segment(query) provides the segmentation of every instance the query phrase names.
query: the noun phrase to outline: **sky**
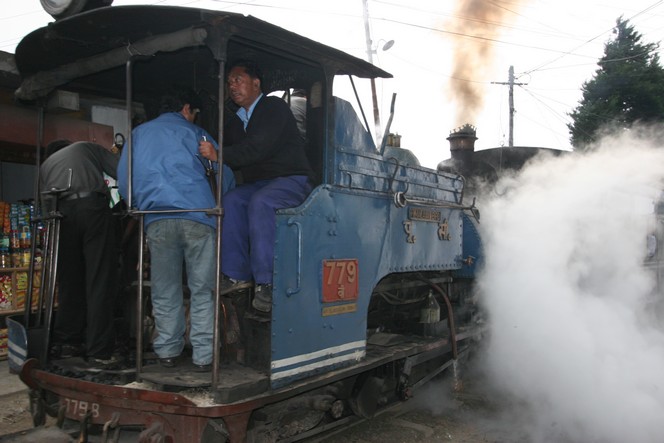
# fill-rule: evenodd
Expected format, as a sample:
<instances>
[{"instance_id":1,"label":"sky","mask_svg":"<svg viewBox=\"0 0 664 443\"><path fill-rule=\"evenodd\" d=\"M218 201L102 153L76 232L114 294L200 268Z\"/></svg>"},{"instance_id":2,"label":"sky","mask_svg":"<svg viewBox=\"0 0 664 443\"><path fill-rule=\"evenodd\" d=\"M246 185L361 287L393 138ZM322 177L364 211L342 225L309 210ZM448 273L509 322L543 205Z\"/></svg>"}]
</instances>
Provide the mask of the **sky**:
<instances>
[{"instance_id":1,"label":"sky","mask_svg":"<svg viewBox=\"0 0 664 443\"><path fill-rule=\"evenodd\" d=\"M364 59L371 53L372 62L395 77L377 82L377 94L381 117L380 134L388 120L392 95L396 93L395 112L390 131L401 135L401 146L414 152L424 166L433 167L450 156L447 138L451 131L467 123L477 127L476 150L508 145L510 120L508 74L511 65L515 72L513 134L514 146L535 146L569 150L568 114L579 104L582 83L591 79L618 17L628 18L647 43L664 41L664 0L418 0L366 0L370 36L368 44L363 14L364 0L246 0L242 1L202 0L159 0L143 1L115 0L112 5L151 4L208 8L249 14ZM41 9L39 0L4 0L0 16L0 50L12 53L23 35L54 20ZM365 94L363 100L366 114L371 117L371 98ZM388 50L382 50L386 41L395 42Z\"/></svg>"}]
</instances>

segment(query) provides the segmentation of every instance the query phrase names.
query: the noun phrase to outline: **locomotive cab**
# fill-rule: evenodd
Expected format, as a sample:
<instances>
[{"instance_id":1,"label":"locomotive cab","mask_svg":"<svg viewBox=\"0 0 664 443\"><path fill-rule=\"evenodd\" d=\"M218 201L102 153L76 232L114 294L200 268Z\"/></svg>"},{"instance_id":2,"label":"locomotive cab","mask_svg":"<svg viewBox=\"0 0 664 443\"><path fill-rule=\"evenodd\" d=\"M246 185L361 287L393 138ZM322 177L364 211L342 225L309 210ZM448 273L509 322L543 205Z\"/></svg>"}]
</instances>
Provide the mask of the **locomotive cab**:
<instances>
[{"instance_id":1,"label":"locomotive cab","mask_svg":"<svg viewBox=\"0 0 664 443\"><path fill-rule=\"evenodd\" d=\"M73 361L47 361L29 351L20 376L32 388L37 414L51 413L92 433L111 428L148 437L156 435L176 441L273 441L300 437L347 422L352 417L371 417L379 408L409 397L413 390L456 362L483 330L473 291L473 279L483 260L476 208L464 202L464 179L461 175L433 170L391 155L373 139L361 105L334 95L342 81L355 88L355 79L388 78L392 75L364 61L252 17L227 12L175 7L130 6L104 8L75 15L28 34L16 49L16 62L23 81L15 96L40 107L53 91L66 90L81 95L81 102L117 107L124 102L124 127L115 130L129 135L133 120L150 117L156 99L173 84L191 84L206 100L199 124L222 141L224 123L235 111L225 92L224 76L228 62L242 58L256 59L264 74L262 93L289 96L294 88L307 91L306 136L307 155L315 174L315 188L301 205L277 211L272 310L268 317L255 314L250 307L251 290L221 296L218 281L215 296L215 356L212 374L193 374L185 366L173 369L159 367L149 345L149 278L137 271L127 286L132 302L136 358L122 368L92 373ZM147 266L143 237L139 231L138 270ZM222 218L223 198L218 194L216 207L208 213ZM139 220L144 214L134 208L129 197L127 215ZM133 149L130 135L124 148ZM236 327L240 337L228 333Z\"/></svg>"}]
</instances>

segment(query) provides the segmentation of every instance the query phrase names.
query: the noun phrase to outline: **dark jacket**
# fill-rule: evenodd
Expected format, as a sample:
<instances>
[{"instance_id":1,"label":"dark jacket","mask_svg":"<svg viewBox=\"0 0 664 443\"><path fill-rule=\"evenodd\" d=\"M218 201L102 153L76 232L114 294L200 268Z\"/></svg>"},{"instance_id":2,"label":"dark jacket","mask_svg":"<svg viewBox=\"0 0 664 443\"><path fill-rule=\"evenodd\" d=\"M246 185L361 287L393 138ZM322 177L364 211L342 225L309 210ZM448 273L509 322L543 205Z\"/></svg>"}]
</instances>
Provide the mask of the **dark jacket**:
<instances>
[{"instance_id":1,"label":"dark jacket","mask_svg":"<svg viewBox=\"0 0 664 443\"><path fill-rule=\"evenodd\" d=\"M40 186L43 191L48 191L54 188L67 188L69 176L68 170L71 170L71 187L64 195L80 192L94 192L108 195L109 191L103 173L107 174L113 178L117 178L117 169L120 155L112 152L100 145L90 142L75 142L50 155L42 164L40 170Z\"/></svg>"},{"instance_id":2,"label":"dark jacket","mask_svg":"<svg viewBox=\"0 0 664 443\"><path fill-rule=\"evenodd\" d=\"M311 170L306 156L304 142L299 133L295 119L287 103L278 97L264 95L256 105L254 109L245 132L242 121L236 114L230 121L224 135L223 161L235 170L241 171L244 182L251 182L284 176L299 175L311 176Z\"/></svg>"}]
</instances>

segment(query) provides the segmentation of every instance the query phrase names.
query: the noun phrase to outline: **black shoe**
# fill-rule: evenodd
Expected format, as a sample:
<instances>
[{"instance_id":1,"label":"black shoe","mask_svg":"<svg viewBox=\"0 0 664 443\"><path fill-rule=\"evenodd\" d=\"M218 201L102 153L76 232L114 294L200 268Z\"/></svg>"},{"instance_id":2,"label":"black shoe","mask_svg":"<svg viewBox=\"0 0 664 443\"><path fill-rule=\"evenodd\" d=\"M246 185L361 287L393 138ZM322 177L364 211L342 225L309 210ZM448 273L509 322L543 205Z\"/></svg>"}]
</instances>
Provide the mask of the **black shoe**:
<instances>
[{"instance_id":1,"label":"black shoe","mask_svg":"<svg viewBox=\"0 0 664 443\"><path fill-rule=\"evenodd\" d=\"M256 284L255 295L252 304L253 308L259 311L267 313L271 311L272 305L272 284Z\"/></svg>"},{"instance_id":2,"label":"black shoe","mask_svg":"<svg viewBox=\"0 0 664 443\"><path fill-rule=\"evenodd\" d=\"M87 369L110 369L119 366L122 361L117 357L112 355L108 358L104 358L90 357L87 358Z\"/></svg>"},{"instance_id":3,"label":"black shoe","mask_svg":"<svg viewBox=\"0 0 664 443\"><path fill-rule=\"evenodd\" d=\"M231 293L252 287L252 282L248 281L238 280L231 278L225 275L222 275L220 290L220 294L223 295Z\"/></svg>"},{"instance_id":4,"label":"black shoe","mask_svg":"<svg viewBox=\"0 0 664 443\"><path fill-rule=\"evenodd\" d=\"M193 364L193 372L201 373L210 372L212 368L212 364L205 364L201 365L197 364Z\"/></svg>"},{"instance_id":5,"label":"black shoe","mask_svg":"<svg viewBox=\"0 0 664 443\"><path fill-rule=\"evenodd\" d=\"M85 354L84 350L81 345L63 344L55 344L50 347L49 353L49 357L52 359L65 359L69 358L82 356Z\"/></svg>"},{"instance_id":6,"label":"black shoe","mask_svg":"<svg viewBox=\"0 0 664 443\"><path fill-rule=\"evenodd\" d=\"M177 356L173 357L159 358L160 365L166 368L172 368L177 366L179 356Z\"/></svg>"}]
</instances>

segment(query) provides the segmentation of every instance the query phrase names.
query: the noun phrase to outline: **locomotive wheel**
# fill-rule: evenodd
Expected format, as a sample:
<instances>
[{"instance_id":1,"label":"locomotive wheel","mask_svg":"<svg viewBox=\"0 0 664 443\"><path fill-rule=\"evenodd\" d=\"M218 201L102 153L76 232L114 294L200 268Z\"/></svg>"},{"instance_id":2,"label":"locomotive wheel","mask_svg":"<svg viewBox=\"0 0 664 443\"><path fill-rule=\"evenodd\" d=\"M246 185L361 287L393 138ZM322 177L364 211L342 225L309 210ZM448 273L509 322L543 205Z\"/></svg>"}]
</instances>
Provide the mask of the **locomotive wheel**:
<instances>
[{"instance_id":1,"label":"locomotive wheel","mask_svg":"<svg viewBox=\"0 0 664 443\"><path fill-rule=\"evenodd\" d=\"M221 419L210 419L204 429L200 439L201 443L226 443L230 442L230 436L223 420Z\"/></svg>"},{"instance_id":2,"label":"locomotive wheel","mask_svg":"<svg viewBox=\"0 0 664 443\"><path fill-rule=\"evenodd\" d=\"M40 397L40 392L36 390L30 390L29 397L29 409L31 414L34 427L38 427L44 425L46 420L46 411L44 403Z\"/></svg>"},{"instance_id":3,"label":"locomotive wheel","mask_svg":"<svg viewBox=\"0 0 664 443\"><path fill-rule=\"evenodd\" d=\"M351 408L356 415L365 418L369 418L373 417L378 409L383 388L384 382L382 379L375 377L370 377L365 381L364 381L359 389L352 399L350 403Z\"/></svg>"}]
</instances>

